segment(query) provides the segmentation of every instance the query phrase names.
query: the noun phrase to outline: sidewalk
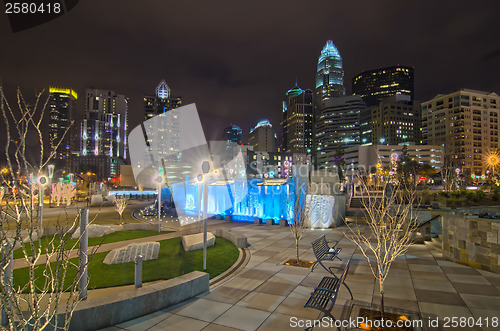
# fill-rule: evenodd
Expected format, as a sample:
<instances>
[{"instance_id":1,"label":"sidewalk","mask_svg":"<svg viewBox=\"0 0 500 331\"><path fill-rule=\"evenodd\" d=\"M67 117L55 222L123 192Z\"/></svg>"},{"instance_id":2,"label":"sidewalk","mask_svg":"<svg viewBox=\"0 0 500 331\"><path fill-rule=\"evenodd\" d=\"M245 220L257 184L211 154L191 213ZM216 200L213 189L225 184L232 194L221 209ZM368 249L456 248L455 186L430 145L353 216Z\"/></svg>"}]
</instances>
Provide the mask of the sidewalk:
<instances>
[{"instance_id":1,"label":"sidewalk","mask_svg":"<svg viewBox=\"0 0 500 331\"><path fill-rule=\"evenodd\" d=\"M290 318L305 319L315 319L323 315L317 311L303 306L312 290L327 273L318 266L313 273L310 269L286 266L282 263L295 255L295 243L289 229L276 226L255 225L234 222L235 229L246 234L250 246L251 258L243 271L211 289L211 293L166 309L103 330L202 330L206 331L251 330L292 330ZM435 315L441 319L448 317L500 318L500 275L464 266L444 260L439 252L430 251L425 245L413 245L407 254L394 263L385 284L385 305ZM360 301L379 303L378 287L369 269L367 262L355 245L343 236L346 227L336 229L310 230L305 234L300 244L301 259L314 260L310 243L320 235L326 234L328 240L340 240L338 246L343 248L340 257L345 261L351 257L351 266L346 281L353 293L355 300ZM340 318L343 306L350 297L344 287L340 292L333 314L336 318ZM463 330L495 330L498 328L479 328ZM315 329L330 330L326 328Z\"/></svg>"}]
</instances>

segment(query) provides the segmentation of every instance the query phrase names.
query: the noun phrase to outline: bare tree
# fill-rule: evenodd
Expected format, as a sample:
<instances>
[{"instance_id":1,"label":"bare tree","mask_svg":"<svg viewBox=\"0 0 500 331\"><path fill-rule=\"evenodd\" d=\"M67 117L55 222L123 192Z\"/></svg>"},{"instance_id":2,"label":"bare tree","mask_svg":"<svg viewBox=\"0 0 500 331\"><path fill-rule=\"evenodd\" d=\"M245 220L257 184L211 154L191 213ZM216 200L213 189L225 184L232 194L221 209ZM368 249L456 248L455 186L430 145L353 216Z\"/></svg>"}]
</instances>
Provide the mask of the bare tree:
<instances>
[{"instance_id":1,"label":"bare tree","mask_svg":"<svg viewBox=\"0 0 500 331\"><path fill-rule=\"evenodd\" d=\"M384 186L383 192L375 193L366 190L368 195L364 197L363 204L365 211L364 219L368 227L367 231L361 232L359 227L355 228L351 225L347 223L350 233L345 236L355 243L367 260L372 273L377 280L380 288L381 317L384 318L384 283L389 273L392 264L398 256L405 254L412 243L412 238L416 228L416 212L413 206L417 203L414 189L391 184L389 180ZM362 182L364 186L367 183Z\"/></svg>"},{"instance_id":2,"label":"bare tree","mask_svg":"<svg viewBox=\"0 0 500 331\"><path fill-rule=\"evenodd\" d=\"M54 183L56 184L52 184L52 191L51 198L53 202L56 202L56 206L60 206L60 202L65 203L67 207L71 204L71 200L72 200L76 193L76 190L72 183L67 183L63 184L59 183Z\"/></svg>"},{"instance_id":3,"label":"bare tree","mask_svg":"<svg viewBox=\"0 0 500 331\"><path fill-rule=\"evenodd\" d=\"M43 92L37 93L33 103L29 103L17 89L17 105L11 107L4 94L2 86L0 84L0 97L1 115L4 122L4 130L6 134L5 157L8 169L0 175L1 184L9 195L9 204L0 215L0 237L2 245L1 249L2 253L0 282L1 288L0 299L10 330L41 330L49 327L68 328L71 315L80 299L77 288L78 276L70 277L70 270L78 275L79 266L71 262L68 251L65 247L70 237L68 233L76 228L76 220L66 220L71 229L62 235L43 238L35 203L38 187L36 180L45 175L49 163L68 131L60 139L59 143L53 144L53 150L45 151L42 124L46 107L49 99L43 102ZM15 261L24 264L28 280L24 284L13 285L12 265L13 261L13 252L18 247L22 252L22 258ZM33 150L40 151L38 156L34 155ZM14 229L9 231L11 224ZM47 243L42 246L42 241Z\"/></svg>"},{"instance_id":4,"label":"bare tree","mask_svg":"<svg viewBox=\"0 0 500 331\"><path fill-rule=\"evenodd\" d=\"M114 203L114 207L117 212L120 216L120 223L122 223L122 215L127 206L128 202L128 199L124 196L115 196Z\"/></svg>"},{"instance_id":5,"label":"bare tree","mask_svg":"<svg viewBox=\"0 0 500 331\"><path fill-rule=\"evenodd\" d=\"M302 195L299 191L295 199L294 208L292 219L292 221L290 224L290 228L293 238L294 236L296 247L296 261L298 265L300 263L299 250L299 244L306 230L306 218L307 214L306 209L306 196L305 191Z\"/></svg>"},{"instance_id":6,"label":"bare tree","mask_svg":"<svg viewBox=\"0 0 500 331\"><path fill-rule=\"evenodd\" d=\"M296 263L300 264L301 262L299 254L299 244L304 234L307 230L313 226L311 223L311 217L315 209L319 206L320 202L318 199L307 199L307 192L305 188L298 191L295 197L295 202L293 205L293 211L292 222L290 222L290 228L292 235L295 240L296 248Z\"/></svg>"},{"instance_id":7,"label":"bare tree","mask_svg":"<svg viewBox=\"0 0 500 331\"><path fill-rule=\"evenodd\" d=\"M443 188L447 192L451 191L458 186L459 182L459 178L456 169L454 160L449 156L445 156L443 165L440 172Z\"/></svg>"}]
</instances>

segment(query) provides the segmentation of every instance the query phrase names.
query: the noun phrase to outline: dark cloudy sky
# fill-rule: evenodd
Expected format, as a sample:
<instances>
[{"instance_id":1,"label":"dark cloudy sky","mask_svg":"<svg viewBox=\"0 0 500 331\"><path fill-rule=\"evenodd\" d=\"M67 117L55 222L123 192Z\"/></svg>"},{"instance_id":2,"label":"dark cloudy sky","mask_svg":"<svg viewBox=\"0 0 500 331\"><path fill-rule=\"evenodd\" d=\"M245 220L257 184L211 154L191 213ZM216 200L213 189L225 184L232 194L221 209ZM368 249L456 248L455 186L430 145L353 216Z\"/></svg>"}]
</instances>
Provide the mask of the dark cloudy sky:
<instances>
[{"instance_id":1,"label":"dark cloudy sky","mask_svg":"<svg viewBox=\"0 0 500 331\"><path fill-rule=\"evenodd\" d=\"M82 95L86 87L111 89L130 98L130 131L143 117L142 94L152 93L160 80L164 78L174 94L182 96L185 104L196 102L208 139L222 138L222 129L231 123L241 125L245 135L260 119L269 118L274 126L278 128L283 95L298 80L300 88L313 88L317 59L326 41L332 39L343 57L347 92L351 91L351 78L360 71L398 64L415 66L416 98L422 100L463 87L500 93L499 1L456 1L440 0L428 1L376 0L359 1L317 0L304 1L288 0L247 1L235 0L190 1L146 1L103 0L99 1L82 1L70 12L55 20L29 30L12 34L5 15L0 12L0 76L6 89L13 91L18 85L27 93L52 85L73 87Z\"/></svg>"}]
</instances>

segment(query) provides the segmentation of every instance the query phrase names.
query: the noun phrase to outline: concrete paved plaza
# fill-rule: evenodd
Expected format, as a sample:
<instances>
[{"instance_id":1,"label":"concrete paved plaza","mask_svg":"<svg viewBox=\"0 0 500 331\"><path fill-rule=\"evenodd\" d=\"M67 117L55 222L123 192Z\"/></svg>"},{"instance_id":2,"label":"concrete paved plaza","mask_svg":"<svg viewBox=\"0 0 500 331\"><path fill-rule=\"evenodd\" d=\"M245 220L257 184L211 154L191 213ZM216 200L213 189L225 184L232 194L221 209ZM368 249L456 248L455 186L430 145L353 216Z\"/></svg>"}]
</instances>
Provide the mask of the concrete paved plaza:
<instances>
[{"instance_id":1,"label":"concrete paved plaza","mask_svg":"<svg viewBox=\"0 0 500 331\"><path fill-rule=\"evenodd\" d=\"M303 307L312 290L327 273L319 265L312 273L310 269L283 265L285 261L295 256L295 242L288 227L243 224L232 228L246 234L249 244L250 260L243 270L212 287L210 292L176 306L114 326L104 330L184 330L189 331L202 330L206 331L247 330L292 330L289 319L317 319L323 315L316 310ZM464 266L444 260L439 252L429 249L424 245L413 245L408 252L394 263L385 284L385 305L438 316L442 319L449 317L500 318L500 275ZM364 257L351 241L343 236L349 230L345 227L323 230L308 230L300 244L301 259L314 260L311 242L324 233L328 240L340 240L338 246L343 248L340 256L344 262L351 258L351 266L346 281L357 301L379 303L378 287ZM339 320L344 305L350 298L346 288L342 286L334 311L334 316ZM484 330L496 330L499 328L482 326ZM315 327L316 330L329 330L330 328ZM337 260L336 265L342 263Z\"/></svg>"}]
</instances>

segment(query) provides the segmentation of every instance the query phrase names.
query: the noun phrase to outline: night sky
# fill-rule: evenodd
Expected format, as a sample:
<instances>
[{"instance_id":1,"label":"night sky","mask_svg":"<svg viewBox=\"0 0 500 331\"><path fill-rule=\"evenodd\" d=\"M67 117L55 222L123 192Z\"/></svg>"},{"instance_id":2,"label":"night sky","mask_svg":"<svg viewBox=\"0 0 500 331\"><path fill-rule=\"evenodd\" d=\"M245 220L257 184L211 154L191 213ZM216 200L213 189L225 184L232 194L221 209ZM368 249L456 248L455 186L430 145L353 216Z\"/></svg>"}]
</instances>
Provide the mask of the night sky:
<instances>
[{"instance_id":1,"label":"night sky","mask_svg":"<svg viewBox=\"0 0 500 331\"><path fill-rule=\"evenodd\" d=\"M415 70L416 98L422 100L463 87L500 93L500 55L498 14L500 6L498 1L403 1L399 0L339 1L335 0L317 1L274 0L268 1L143 1L104 0L100 1L82 1L70 12L55 20L22 32L12 33L5 15L0 12L0 76L7 91L13 92L19 85L26 95L51 85L75 88L83 96L87 87L110 89L129 97L129 131L141 121L143 116L143 94L152 94L160 79L165 79L174 95L183 97L184 104L196 103L208 139L222 139L222 129L232 123L242 126L245 142L250 128L264 118L269 118L274 127L278 129L284 92L294 86L296 78L301 88L313 88L317 61L320 51L328 39L333 40L343 58L346 89L350 94L352 77L362 71L398 64L413 66ZM83 97L77 107L83 112Z\"/></svg>"}]
</instances>

